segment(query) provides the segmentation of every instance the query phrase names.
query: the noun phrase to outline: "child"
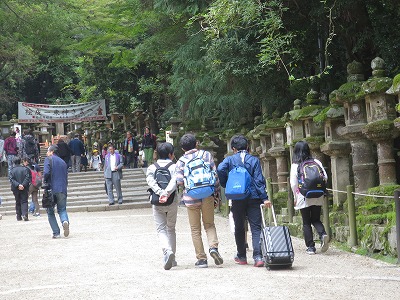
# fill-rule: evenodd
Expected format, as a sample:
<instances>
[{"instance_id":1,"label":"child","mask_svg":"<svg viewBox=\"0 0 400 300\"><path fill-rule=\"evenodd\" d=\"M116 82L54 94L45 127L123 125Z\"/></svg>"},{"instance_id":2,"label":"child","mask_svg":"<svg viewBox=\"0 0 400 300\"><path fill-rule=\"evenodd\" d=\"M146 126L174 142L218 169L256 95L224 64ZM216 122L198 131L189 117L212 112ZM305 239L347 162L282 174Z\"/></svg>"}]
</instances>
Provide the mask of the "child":
<instances>
[{"instance_id":1,"label":"child","mask_svg":"<svg viewBox=\"0 0 400 300\"><path fill-rule=\"evenodd\" d=\"M313 238L313 234L311 224L315 227L319 235L321 243L321 252L326 252L329 247L329 238L325 230L324 226L320 220L321 209L324 199L324 195L317 198L306 198L300 193L298 185L298 166L304 161L313 159L321 168L325 182L327 179L327 174L320 161L312 158L308 144L304 141L300 141L295 144L290 174L290 182L294 197L295 210L300 210L303 222L303 233L306 246L306 253L312 255L316 253L315 243Z\"/></svg>"},{"instance_id":2,"label":"child","mask_svg":"<svg viewBox=\"0 0 400 300\"><path fill-rule=\"evenodd\" d=\"M160 204L165 203L170 196L173 197L172 204L163 206L156 204L152 206L154 219L161 246L164 254L164 258L163 261L165 270L168 270L177 265L175 260L176 246L176 235L175 228L177 216L178 204L177 197L174 196L176 188L175 165L171 162L174 158L174 148L172 144L168 143L162 143L158 145L157 150L159 158L155 164L150 165L147 169L146 179L148 184L154 193L158 195ZM170 180L165 189L161 188L155 177L156 171L158 167L166 167L168 164L168 170L170 174Z\"/></svg>"},{"instance_id":3,"label":"child","mask_svg":"<svg viewBox=\"0 0 400 300\"><path fill-rule=\"evenodd\" d=\"M99 154L98 150L93 150L93 154L91 158L90 167L97 171L101 171L102 162L101 161L101 156Z\"/></svg>"},{"instance_id":4,"label":"child","mask_svg":"<svg viewBox=\"0 0 400 300\"><path fill-rule=\"evenodd\" d=\"M185 175L185 166L192 160L198 157L203 160L203 164L207 164L214 173L216 168L212 154L207 151L199 150L196 148L197 144L196 137L192 134L186 134L181 137L180 143L182 150L185 151L184 155L178 160L176 168L177 184L185 187L182 197L182 199L186 206L188 214L191 231L192 241L195 249L197 261L194 266L197 268L208 268L207 256L205 252L203 242L201 236L201 232L202 222L206 232L209 248L209 253L217 266L223 264L223 259L218 250L218 245L219 243L214 220L214 209L216 196L219 192L219 182L217 176L215 179L214 188L215 192L206 197L199 199L190 196L184 182L189 180Z\"/></svg>"},{"instance_id":5,"label":"child","mask_svg":"<svg viewBox=\"0 0 400 300\"><path fill-rule=\"evenodd\" d=\"M246 216L250 227L252 235L254 267L260 267L264 266L260 245L260 237L262 226L260 204L264 203L268 208L271 204L266 193L266 183L261 168L259 159L253 156L248 153L248 140L242 135L237 135L232 137L231 141L231 145L234 155L225 158L219 166L217 170L221 185L225 188L228 178L229 171L238 166L237 160L241 160L246 169L253 176L251 177L250 190L251 194L245 199L232 201L232 210L235 228L235 240L237 248L237 254L234 258L235 262L241 265L247 265L246 249L245 226Z\"/></svg>"}]
</instances>

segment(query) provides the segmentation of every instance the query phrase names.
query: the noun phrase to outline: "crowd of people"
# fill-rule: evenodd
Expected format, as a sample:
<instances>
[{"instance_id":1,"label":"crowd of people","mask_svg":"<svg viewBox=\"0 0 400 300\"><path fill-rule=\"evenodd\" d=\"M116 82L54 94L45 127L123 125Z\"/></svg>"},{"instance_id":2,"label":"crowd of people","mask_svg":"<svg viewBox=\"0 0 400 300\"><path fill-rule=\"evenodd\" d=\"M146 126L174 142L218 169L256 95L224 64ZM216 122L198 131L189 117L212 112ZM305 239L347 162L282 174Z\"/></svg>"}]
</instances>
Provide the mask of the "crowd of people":
<instances>
[{"instance_id":1,"label":"crowd of people","mask_svg":"<svg viewBox=\"0 0 400 300\"><path fill-rule=\"evenodd\" d=\"M163 268L168 270L177 265L176 258L176 228L178 204L182 203L186 206L196 259L195 268L208 268L208 254L217 266L224 263L219 251L219 242L214 220L214 208L220 203L220 187L226 187L230 174L230 170L242 164L251 177L246 195L239 200L232 201L231 211L233 215L236 250L234 261L240 265L247 265L246 221L251 227L254 267L264 267L264 260L260 244L260 236L263 224L260 204L270 208L271 203L266 192L266 184L259 159L248 152L249 145L247 139L240 134L231 138L232 155L225 158L217 167L211 152L197 149L197 140L193 134L184 134L179 141L184 154L179 159L175 160L173 145L167 142L159 144L146 126L141 147L144 152L144 162L143 167L147 167L146 175L156 228L163 254ZM42 182L44 189L51 189L54 204L46 209L50 226L55 239L60 237L60 228L55 216L55 206L66 238L69 234L69 220L67 210L68 165L71 164L72 172L79 172L82 159L87 154L78 134L67 144L61 138L57 144L49 146L44 163L43 175L38 164L40 150L36 144L32 152L27 145L31 135L27 131L18 143L13 132L5 141L4 147L9 163L9 177L16 204L16 217L18 221L28 221L28 196L32 195L34 206L34 216L40 215L37 193ZM89 166L104 173L105 184L109 205L115 205L114 190L116 190L118 205L123 203L121 184L123 168L138 168L139 144L133 134L128 131L120 154L112 143L108 143L103 149L102 154L94 147ZM321 242L321 252L328 250L328 236L320 219L322 197L309 199L301 195L298 188L298 165L305 161L313 160L306 142L298 142L295 147L290 179L295 199L295 208L300 210L303 220L303 232L308 254L315 254L316 250L311 225L317 229ZM206 252L202 238L202 226L206 232L208 247ZM320 161L315 161L324 172L324 180L328 179ZM182 193L177 193L178 187L182 187Z\"/></svg>"}]
</instances>

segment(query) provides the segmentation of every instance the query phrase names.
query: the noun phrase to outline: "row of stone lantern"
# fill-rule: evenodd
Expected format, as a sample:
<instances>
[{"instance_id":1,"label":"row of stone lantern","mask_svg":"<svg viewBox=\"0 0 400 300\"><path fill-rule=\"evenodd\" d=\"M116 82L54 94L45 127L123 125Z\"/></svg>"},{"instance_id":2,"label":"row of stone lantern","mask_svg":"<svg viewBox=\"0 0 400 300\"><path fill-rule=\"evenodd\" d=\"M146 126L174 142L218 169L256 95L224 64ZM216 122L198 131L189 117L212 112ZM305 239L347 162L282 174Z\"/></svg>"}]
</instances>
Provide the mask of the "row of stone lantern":
<instances>
[{"instance_id":1,"label":"row of stone lantern","mask_svg":"<svg viewBox=\"0 0 400 300\"><path fill-rule=\"evenodd\" d=\"M400 75L397 84L392 86L393 80L385 76L384 61L378 57L371 62L372 77L365 82L361 63L354 62L348 65L348 81L330 95L330 106L318 105L318 94L312 89L307 96L307 106L301 107L301 100L294 101L294 109L285 114L283 118L266 121L248 132L247 136L251 141L250 151L261 159L264 173L278 184L279 191L287 191L287 179L292 148L298 140L308 140L313 157L318 158L325 166L330 167L329 171L332 182L333 194L335 204L342 204L346 199L346 195L337 191L346 191L346 186L353 183L357 192L365 192L371 187L396 183L396 172L393 145L394 138L398 135L400 124L400 119L394 122L396 115L395 107L396 95L400 95ZM229 138L234 134L224 134L230 152Z\"/></svg>"}]
</instances>

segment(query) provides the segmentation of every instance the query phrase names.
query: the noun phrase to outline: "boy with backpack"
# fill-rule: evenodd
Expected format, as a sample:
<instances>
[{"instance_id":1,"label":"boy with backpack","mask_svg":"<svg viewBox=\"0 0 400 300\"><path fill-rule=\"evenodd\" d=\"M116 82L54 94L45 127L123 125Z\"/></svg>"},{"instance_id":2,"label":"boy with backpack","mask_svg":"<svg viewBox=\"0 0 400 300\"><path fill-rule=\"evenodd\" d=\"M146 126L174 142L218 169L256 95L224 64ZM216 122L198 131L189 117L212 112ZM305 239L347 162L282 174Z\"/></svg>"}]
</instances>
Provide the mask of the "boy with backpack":
<instances>
[{"instance_id":1,"label":"boy with backpack","mask_svg":"<svg viewBox=\"0 0 400 300\"><path fill-rule=\"evenodd\" d=\"M163 261L164 269L168 270L177 265L175 260L176 246L176 234L175 229L178 207L178 203L175 190L176 190L175 163L173 163L174 155L174 148L172 144L168 143L160 143L157 147L159 158L156 162L147 168L146 180L150 188L148 191L150 192L150 200L153 210L153 215L158 235L164 256Z\"/></svg>"},{"instance_id":2,"label":"boy with backpack","mask_svg":"<svg viewBox=\"0 0 400 300\"><path fill-rule=\"evenodd\" d=\"M213 258L216 265L222 264L223 260L218 251L218 239L214 219L214 215L215 199L218 199L219 187L219 183L216 171L214 160L210 152L196 149L197 143L195 136L191 134L186 134L181 137L180 144L185 153L178 161L176 165L176 177L178 185L184 186L182 199L187 208L188 216L191 229L191 235L196 254L197 261L194 267L201 268L208 268L207 258L201 236L201 219L203 224L207 236L209 247L209 255Z\"/></svg>"},{"instance_id":3,"label":"boy with backpack","mask_svg":"<svg viewBox=\"0 0 400 300\"><path fill-rule=\"evenodd\" d=\"M219 164L217 172L220 180L221 186L226 187L226 194L228 199L232 199L232 210L235 227L235 240L237 248L237 254L234 258L235 262L241 265L247 265L246 249L245 228L246 216L250 226L252 237L254 267L260 267L264 266L260 245L260 236L262 228L262 219L261 215L260 204L264 203L268 207L272 206L266 193L266 182L262 172L259 159L253 156L248 153L248 140L242 135L234 135L231 140L231 146L234 154L225 158L222 163Z\"/></svg>"}]
</instances>

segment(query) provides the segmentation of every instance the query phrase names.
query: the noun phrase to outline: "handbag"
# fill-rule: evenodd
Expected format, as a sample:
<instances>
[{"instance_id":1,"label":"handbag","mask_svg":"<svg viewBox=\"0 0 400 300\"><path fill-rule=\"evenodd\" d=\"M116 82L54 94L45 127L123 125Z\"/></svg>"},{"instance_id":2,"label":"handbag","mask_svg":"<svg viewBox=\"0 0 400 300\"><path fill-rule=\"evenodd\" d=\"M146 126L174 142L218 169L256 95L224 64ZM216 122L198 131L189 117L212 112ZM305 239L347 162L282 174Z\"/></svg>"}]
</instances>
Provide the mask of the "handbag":
<instances>
[{"instance_id":1,"label":"handbag","mask_svg":"<svg viewBox=\"0 0 400 300\"><path fill-rule=\"evenodd\" d=\"M55 202L53 196L52 190L50 189L45 189L43 193L42 203L42 207L45 208L53 208L55 206Z\"/></svg>"},{"instance_id":2,"label":"handbag","mask_svg":"<svg viewBox=\"0 0 400 300\"><path fill-rule=\"evenodd\" d=\"M44 189L42 201L42 207L47 209L48 208L53 208L55 205L55 203L52 191L48 182L45 182L45 184L43 187ZM52 159L53 158L49 157L50 165L50 175L52 172Z\"/></svg>"}]
</instances>

